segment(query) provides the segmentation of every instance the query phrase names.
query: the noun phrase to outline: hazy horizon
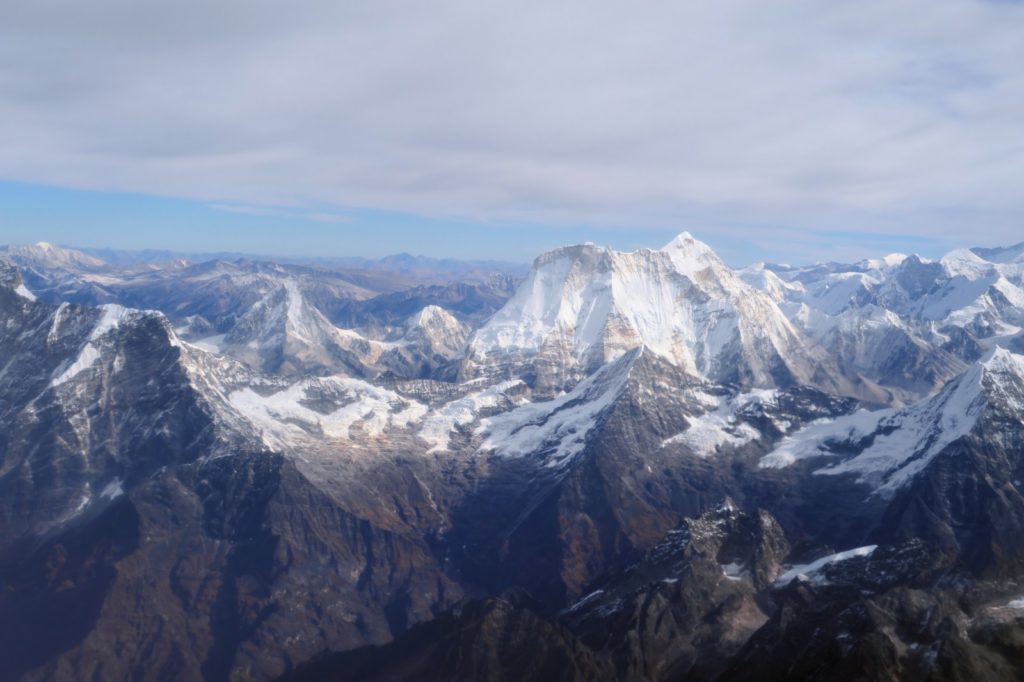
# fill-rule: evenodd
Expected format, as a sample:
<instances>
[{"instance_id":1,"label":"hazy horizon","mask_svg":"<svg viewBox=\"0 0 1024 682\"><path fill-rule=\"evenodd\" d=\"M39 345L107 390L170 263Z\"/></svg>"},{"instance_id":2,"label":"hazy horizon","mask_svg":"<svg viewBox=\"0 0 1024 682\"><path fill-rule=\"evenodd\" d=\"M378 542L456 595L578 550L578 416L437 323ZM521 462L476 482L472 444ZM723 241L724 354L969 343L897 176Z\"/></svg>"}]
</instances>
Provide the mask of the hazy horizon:
<instances>
[{"instance_id":1,"label":"hazy horizon","mask_svg":"<svg viewBox=\"0 0 1024 682\"><path fill-rule=\"evenodd\" d=\"M542 250L525 259L458 257L441 253L437 255L399 250L373 255L352 252L348 253L315 254L311 252L297 252L286 254L246 250L242 248L213 250L146 246L126 248L111 244L94 245L70 242L60 242L52 239L40 238L33 241L0 241L0 246L25 246L47 243L58 247L92 253L112 252L127 255L141 255L148 252L173 257L198 259L233 258L246 258L258 260L289 262L323 262L352 260L376 261L391 257L406 256L440 261L448 259L472 263L492 263L511 266L529 266L536 257L552 249L589 243L612 247L624 251L648 248L656 250L661 248L671 239L673 235L661 243L623 248L589 239L558 244ZM778 265L805 266L829 262L853 263L870 258L880 258L896 253L919 256L926 259L935 260L955 249L991 248L1008 247L1024 244L1024 240L991 245L961 243L934 254L923 253L918 251L882 250L860 257L843 260L832 259L811 261L759 259L748 262L736 262L726 258L714 244L714 239L708 239L698 233L693 233L694 238L709 244L732 268L742 268L762 262Z\"/></svg>"},{"instance_id":2,"label":"hazy horizon","mask_svg":"<svg viewBox=\"0 0 1024 682\"><path fill-rule=\"evenodd\" d=\"M748 0L724 3L566 3L559 6L453 2L431 7L387 2L245 2L148 4L57 0L8 8L0 35L0 239L157 249L377 256L403 251L437 257L526 260L552 246L589 240L623 249L659 246L684 229L709 242L729 262L854 260L894 250L933 257L962 244L992 246L1019 241L1024 205L1019 179L1024 176L1024 3L951 0L769 6Z\"/></svg>"}]
</instances>

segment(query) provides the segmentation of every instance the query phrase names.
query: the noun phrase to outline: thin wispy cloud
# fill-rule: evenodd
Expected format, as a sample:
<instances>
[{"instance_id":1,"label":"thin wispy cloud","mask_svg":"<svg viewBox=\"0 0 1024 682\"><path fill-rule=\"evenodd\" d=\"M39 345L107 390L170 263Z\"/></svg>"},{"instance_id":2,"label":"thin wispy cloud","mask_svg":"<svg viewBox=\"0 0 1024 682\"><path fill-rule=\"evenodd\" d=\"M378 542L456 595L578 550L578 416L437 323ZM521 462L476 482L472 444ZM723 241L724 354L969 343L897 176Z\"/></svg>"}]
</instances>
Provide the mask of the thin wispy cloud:
<instances>
[{"instance_id":1,"label":"thin wispy cloud","mask_svg":"<svg viewBox=\"0 0 1024 682\"><path fill-rule=\"evenodd\" d=\"M247 205L233 204L224 204L212 203L206 205L210 208L219 211L238 214L260 216L269 216L274 214L272 209L265 207Z\"/></svg>"},{"instance_id":2,"label":"thin wispy cloud","mask_svg":"<svg viewBox=\"0 0 1024 682\"><path fill-rule=\"evenodd\" d=\"M286 208L267 206L240 204L208 203L207 207L217 211L254 216L283 218L325 223L351 223L351 217L345 214L329 212L309 212L292 208Z\"/></svg>"},{"instance_id":3,"label":"thin wispy cloud","mask_svg":"<svg viewBox=\"0 0 1024 682\"><path fill-rule=\"evenodd\" d=\"M196 198L227 211L265 210L262 206L306 206L307 220L335 220L334 214L313 207L364 207L485 221L520 220L556 225L673 226L752 235L776 225L836 232L889 232L954 241L968 230L975 244L1019 240L1024 209L1024 5L970 0L864 0L858 3L725 1L671 2L359 2L236 0L215 3L42 0L6 7L0 27L0 178Z\"/></svg>"},{"instance_id":4,"label":"thin wispy cloud","mask_svg":"<svg viewBox=\"0 0 1024 682\"><path fill-rule=\"evenodd\" d=\"M330 223L347 223L351 222L351 218L345 215L330 213L316 212L318 213L304 213L300 214L302 219L315 222Z\"/></svg>"}]
</instances>

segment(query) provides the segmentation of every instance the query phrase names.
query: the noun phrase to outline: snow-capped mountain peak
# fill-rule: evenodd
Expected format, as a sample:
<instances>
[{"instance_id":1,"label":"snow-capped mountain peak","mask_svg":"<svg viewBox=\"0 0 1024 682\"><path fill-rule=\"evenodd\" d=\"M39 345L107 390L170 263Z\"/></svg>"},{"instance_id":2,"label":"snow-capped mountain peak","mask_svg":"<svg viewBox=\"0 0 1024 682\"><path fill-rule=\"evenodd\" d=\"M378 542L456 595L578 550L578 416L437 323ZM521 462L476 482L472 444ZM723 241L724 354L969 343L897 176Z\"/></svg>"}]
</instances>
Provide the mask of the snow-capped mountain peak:
<instances>
[{"instance_id":1,"label":"snow-capped mountain peak","mask_svg":"<svg viewBox=\"0 0 1024 682\"><path fill-rule=\"evenodd\" d=\"M427 305L408 320L405 333L402 339L404 343L417 345L427 352L450 358L462 352L468 333L468 328L446 310L436 305Z\"/></svg>"},{"instance_id":2,"label":"snow-capped mountain peak","mask_svg":"<svg viewBox=\"0 0 1024 682\"><path fill-rule=\"evenodd\" d=\"M943 256L939 262L943 265L950 276L961 276L971 279L991 276L995 270L993 264L985 260L969 249L964 248L952 251Z\"/></svg>"},{"instance_id":3,"label":"snow-capped mountain peak","mask_svg":"<svg viewBox=\"0 0 1024 682\"><path fill-rule=\"evenodd\" d=\"M879 388L879 403L910 402L932 394L993 346L1024 347L1024 265L1016 261L1016 246L1005 249L957 249L936 260L897 254L847 265L836 263L794 268L772 266L747 268L741 272L745 282L773 297L792 323L837 360L845 377L859 377Z\"/></svg>"},{"instance_id":4,"label":"snow-capped mountain peak","mask_svg":"<svg viewBox=\"0 0 1024 682\"><path fill-rule=\"evenodd\" d=\"M768 386L793 382L810 383L825 381L830 389L838 388L825 357L816 357L770 296L749 286L706 245L684 232L662 249L627 252L585 245L558 249L540 256L516 293L468 342L466 369L471 376L517 374L516 366L527 363L536 368L537 382L543 389L564 390L586 375L633 348L641 346L690 374L718 382Z\"/></svg>"},{"instance_id":5,"label":"snow-capped mountain peak","mask_svg":"<svg viewBox=\"0 0 1024 682\"><path fill-rule=\"evenodd\" d=\"M911 257L911 255L895 252L879 258L870 258L860 261L857 266L867 271L881 271L898 266Z\"/></svg>"},{"instance_id":6,"label":"snow-capped mountain peak","mask_svg":"<svg viewBox=\"0 0 1024 682\"><path fill-rule=\"evenodd\" d=\"M394 332L384 338L368 336L364 331L336 327L322 312L307 299L298 283L289 279L255 303L224 337L220 350L261 371L280 374L304 373L324 376L340 373L354 377L372 378L387 372L400 377L419 378L427 375L437 367L448 362L462 351L468 331L467 327L439 306L426 306L407 320L404 333L396 338Z\"/></svg>"},{"instance_id":7,"label":"snow-capped mountain peak","mask_svg":"<svg viewBox=\"0 0 1024 682\"><path fill-rule=\"evenodd\" d=\"M698 275L709 268L728 269L726 265L708 245L696 239L688 232L684 231L663 247L661 251L668 254L677 270L692 279L696 279Z\"/></svg>"},{"instance_id":8,"label":"snow-capped mountain peak","mask_svg":"<svg viewBox=\"0 0 1024 682\"><path fill-rule=\"evenodd\" d=\"M41 270L55 269L76 272L93 272L107 269L108 265L103 261L88 255L80 251L56 246L44 241L29 245L11 245L3 247L0 252L20 267Z\"/></svg>"},{"instance_id":9,"label":"snow-capped mountain peak","mask_svg":"<svg viewBox=\"0 0 1024 682\"><path fill-rule=\"evenodd\" d=\"M459 321L449 312L437 305L427 305L408 319L406 326L410 331L414 329L439 330L455 329L461 327Z\"/></svg>"},{"instance_id":10,"label":"snow-capped mountain peak","mask_svg":"<svg viewBox=\"0 0 1024 682\"><path fill-rule=\"evenodd\" d=\"M225 337L224 348L230 354L263 371L288 373L298 371L327 374L343 369L357 376L364 375L364 366L372 364L382 351L357 334L336 328L323 314L308 302L294 281L286 280L282 285L271 291L242 316Z\"/></svg>"}]
</instances>

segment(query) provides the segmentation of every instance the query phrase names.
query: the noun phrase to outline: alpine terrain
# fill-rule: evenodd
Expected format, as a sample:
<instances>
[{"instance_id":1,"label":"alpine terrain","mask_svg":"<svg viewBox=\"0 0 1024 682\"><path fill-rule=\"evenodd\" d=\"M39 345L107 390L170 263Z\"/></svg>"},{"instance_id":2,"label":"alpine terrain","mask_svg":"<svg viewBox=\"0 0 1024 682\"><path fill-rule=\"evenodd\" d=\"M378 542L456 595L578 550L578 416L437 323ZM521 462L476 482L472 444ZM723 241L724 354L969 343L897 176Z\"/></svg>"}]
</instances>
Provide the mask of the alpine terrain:
<instances>
[{"instance_id":1,"label":"alpine terrain","mask_svg":"<svg viewBox=\"0 0 1024 682\"><path fill-rule=\"evenodd\" d=\"M541 254L528 270L512 264L418 259L274 261L234 256L192 259L161 253L81 252L44 243L0 248L0 678L7 680L629 680L1018 680L1024 678L1024 245L956 250L935 261L900 253L849 264L727 266L707 245L684 232L661 249L623 252L586 243Z\"/></svg>"}]
</instances>

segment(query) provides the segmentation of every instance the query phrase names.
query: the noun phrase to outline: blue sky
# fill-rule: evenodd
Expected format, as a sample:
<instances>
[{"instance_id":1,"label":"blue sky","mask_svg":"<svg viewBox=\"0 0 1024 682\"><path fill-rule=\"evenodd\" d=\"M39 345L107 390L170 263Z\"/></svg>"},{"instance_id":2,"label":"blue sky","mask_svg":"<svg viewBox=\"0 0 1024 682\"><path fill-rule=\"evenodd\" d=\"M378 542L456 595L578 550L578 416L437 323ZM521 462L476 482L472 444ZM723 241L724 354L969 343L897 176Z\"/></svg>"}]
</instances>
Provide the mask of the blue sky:
<instances>
[{"instance_id":1,"label":"blue sky","mask_svg":"<svg viewBox=\"0 0 1024 682\"><path fill-rule=\"evenodd\" d=\"M855 3L793 2L569 0L558 3L453 0L415 4L396 0L326 0L141 3L124 0L49 0L7 7L0 28L0 242L48 241L70 245L302 255L380 255L398 252L525 261L553 246L589 240L626 249L661 245L684 229L713 245L729 262L848 260L900 250L934 257L955 246L1010 244L1024 239L1024 4L973 0L865 0Z\"/></svg>"},{"instance_id":2,"label":"blue sky","mask_svg":"<svg viewBox=\"0 0 1024 682\"><path fill-rule=\"evenodd\" d=\"M0 243L31 243L42 241L76 247L215 252L228 251L264 255L299 256L357 256L376 257L403 252L439 257L480 258L527 262L545 250L568 244L592 241L625 250L663 246L681 230L670 228L546 225L517 222L438 219L412 214L368 209L343 211L321 207L278 207L222 204L138 194L78 190L12 182L0 182ZM834 254L853 258L902 250L935 257L952 247L948 243L925 237L877 234L866 240L862 232L826 232L771 226L754 227L767 236L774 232L802 244L807 262ZM795 263L791 249L766 242L752 243L728 230L693 228L694 235L713 246L729 263L739 267L761 259Z\"/></svg>"},{"instance_id":3,"label":"blue sky","mask_svg":"<svg viewBox=\"0 0 1024 682\"><path fill-rule=\"evenodd\" d=\"M0 242L31 243L42 240L69 246L130 249L163 249L183 251L233 251L262 255L307 256L381 256L403 252L439 257L488 258L526 262L545 249L599 238L622 249L660 246L670 240L674 232L662 229L642 230L540 225L516 222L439 219L407 213L365 209L341 210L321 207L283 207L224 204L140 194L89 191L3 181L0 185Z\"/></svg>"}]
</instances>

